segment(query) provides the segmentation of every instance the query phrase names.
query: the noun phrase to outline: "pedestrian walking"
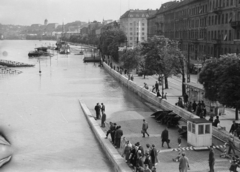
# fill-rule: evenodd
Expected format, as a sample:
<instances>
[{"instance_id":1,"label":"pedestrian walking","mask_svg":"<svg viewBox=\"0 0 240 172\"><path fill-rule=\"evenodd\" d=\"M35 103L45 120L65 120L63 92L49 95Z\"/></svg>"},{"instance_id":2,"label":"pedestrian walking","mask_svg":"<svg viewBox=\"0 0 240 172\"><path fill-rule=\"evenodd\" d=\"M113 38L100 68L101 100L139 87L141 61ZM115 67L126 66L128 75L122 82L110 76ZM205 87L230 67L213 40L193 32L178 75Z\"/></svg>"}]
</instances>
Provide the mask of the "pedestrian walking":
<instances>
[{"instance_id":1,"label":"pedestrian walking","mask_svg":"<svg viewBox=\"0 0 240 172\"><path fill-rule=\"evenodd\" d=\"M111 136L112 142L114 145L115 132L115 131L117 128L117 124L115 122L113 126L112 125Z\"/></svg>"},{"instance_id":2,"label":"pedestrian walking","mask_svg":"<svg viewBox=\"0 0 240 172\"><path fill-rule=\"evenodd\" d=\"M132 147L132 144L128 141L130 140L127 140L125 146L125 147L123 151L122 157L125 157L126 162L129 163L129 159Z\"/></svg>"},{"instance_id":3,"label":"pedestrian walking","mask_svg":"<svg viewBox=\"0 0 240 172\"><path fill-rule=\"evenodd\" d=\"M114 125L112 122L111 122L110 121L110 126L108 131L107 131L105 139L106 138L107 140L109 133L110 135L113 129Z\"/></svg>"},{"instance_id":4,"label":"pedestrian walking","mask_svg":"<svg viewBox=\"0 0 240 172\"><path fill-rule=\"evenodd\" d=\"M143 158L141 150L138 150L137 160L136 165L136 172L140 172L144 169L144 165Z\"/></svg>"},{"instance_id":5,"label":"pedestrian walking","mask_svg":"<svg viewBox=\"0 0 240 172\"><path fill-rule=\"evenodd\" d=\"M188 98L189 98L187 93L185 93L183 97L184 101L184 105L186 106L188 102Z\"/></svg>"},{"instance_id":6,"label":"pedestrian walking","mask_svg":"<svg viewBox=\"0 0 240 172\"><path fill-rule=\"evenodd\" d=\"M230 133L234 134L236 131L238 127L237 122L236 124L235 120L233 120L233 124L231 126L229 133Z\"/></svg>"},{"instance_id":7,"label":"pedestrian walking","mask_svg":"<svg viewBox=\"0 0 240 172\"><path fill-rule=\"evenodd\" d=\"M133 145L129 158L130 164L131 167L132 165L135 171L137 160L137 153L138 147L135 145L137 144Z\"/></svg>"},{"instance_id":8,"label":"pedestrian walking","mask_svg":"<svg viewBox=\"0 0 240 172\"><path fill-rule=\"evenodd\" d=\"M192 112L192 102L188 102L187 106L187 110L190 112Z\"/></svg>"},{"instance_id":9,"label":"pedestrian walking","mask_svg":"<svg viewBox=\"0 0 240 172\"><path fill-rule=\"evenodd\" d=\"M146 153L150 154L151 148L149 144L146 144L146 146L145 155Z\"/></svg>"},{"instance_id":10,"label":"pedestrian walking","mask_svg":"<svg viewBox=\"0 0 240 172\"><path fill-rule=\"evenodd\" d=\"M214 151L212 146L210 146L209 159L209 164L210 172L214 172L214 166L215 162Z\"/></svg>"},{"instance_id":11,"label":"pedestrian walking","mask_svg":"<svg viewBox=\"0 0 240 172\"><path fill-rule=\"evenodd\" d=\"M179 172L187 172L188 169L190 169L189 162L188 158L185 156L185 153L182 153L182 156L179 161Z\"/></svg>"},{"instance_id":12,"label":"pedestrian walking","mask_svg":"<svg viewBox=\"0 0 240 172\"><path fill-rule=\"evenodd\" d=\"M100 110L101 108L98 102L95 107L96 115L96 120L99 119L100 119Z\"/></svg>"},{"instance_id":13,"label":"pedestrian walking","mask_svg":"<svg viewBox=\"0 0 240 172\"><path fill-rule=\"evenodd\" d=\"M138 150L142 151L141 152L142 157L144 157L144 150L142 146L139 142L137 142L138 146Z\"/></svg>"},{"instance_id":14,"label":"pedestrian walking","mask_svg":"<svg viewBox=\"0 0 240 172\"><path fill-rule=\"evenodd\" d=\"M147 134L149 138L149 136L150 136L147 131L148 127L148 123L144 120L146 119L143 119L142 129L141 133L142 132L144 138L146 133Z\"/></svg>"},{"instance_id":15,"label":"pedestrian walking","mask_svg":"<svg viewBox=\"0 0 240 172\"><path fill-rule=\"evenodd\" d=\"M167 126L162 133L161 135L162 143L162 147L164 147L164 142L166 142L168 146L168 148L171 148L169 145L170 142L169 135L167 128Z\"/></svg>"},{"instance_id":16,"label":"pedestrian walking","mask_svg":"<svg viewBox=\"0 0 240 172\"><path fill-rule=\"evenodd\" d=\"M121 128L121 126L118 126L116 131L115 132L115 140L116 138L115 143L116 148L120 148L121 138L123 134L123 132Z\"/></svg>"},{"instance_id":17,"label":"pedestrian walking","mask_svg":"<svg viewBox=\"0 0 240 172\"><path fill-rule=\"evenodd\" d=\"M102 102L101 105L101 111L103 115L103 111L104 113L106 111L105 106Z\"/></svg>"},{"instance_id":18,"label":"pedestrian walking","mask_svg":"<svg viewBox=\"0 0 240 172\"><path fill-rule=\"evenodd\" d=\"M159 91L159 84L156 80L155 87L156 92Z\"/></svg>"},{"instance_id":19,"label":"pedestrian walking","mask_svg":"<svg viewBox=\"0 0 240 172\"><path fill-rule=\"evenodd\" d=\"M194 101L192 105L193 112L197 111L196 110L197 105L195 101Z\"/></svg>"},{"instance_id":20,"label":"pedestrian walking","mask_svg":"<svg viewBox=\"0 0 240 172\"><path fill-rule=\"evenodd\" d=\"M150 155L149 155L147 152L145 156L146 156L144 163L146 169L146 165L147 167L148 165L149 169L152 169L152 163Z\"/></svg>"},{"instance_id":21,"label":"pedestrian walking","mask_svg":"<svg viewBox=\"0 0 240 172\"><path fill-rule=\"evenodd\" d=\"M154 165L155 167L158 163L158 156L157 158L158 154L157 149L156 149L154 144L152 144L152 148L150 152L151 159L153 167Z\"/></svg>"},{"instance_id":22,"label":"pedestrian walking","mask_svg":"<svg viewBox=\"0 0 240 172\"><path fill-rule=\"evenodd\" d=\"M103 127L105 127L106 115L104 111L102 113L101 123L101 127L105 128Z\"/></svg>"},{"instance_id":23,"label":"pedestrian walking","mask_svg":"<svg viewBox=\"0 0 240 172\"><path fill-rule=\"evenodd\" d=\"M161 97L161 95L159 91L158 90L156 96L159 97Z\"/></svg>"},{"instance_id":24,"label":"pedestrian walking","mask_svg":"<svg viewBox=\"0 0 240 172\"><path fill-rule=\"evenodd\" d=\"M219 117L220 116L216 116L216 118L213 123L212 125L216 127L217 127L220 122Z\"/></svg>"}]
</instances>

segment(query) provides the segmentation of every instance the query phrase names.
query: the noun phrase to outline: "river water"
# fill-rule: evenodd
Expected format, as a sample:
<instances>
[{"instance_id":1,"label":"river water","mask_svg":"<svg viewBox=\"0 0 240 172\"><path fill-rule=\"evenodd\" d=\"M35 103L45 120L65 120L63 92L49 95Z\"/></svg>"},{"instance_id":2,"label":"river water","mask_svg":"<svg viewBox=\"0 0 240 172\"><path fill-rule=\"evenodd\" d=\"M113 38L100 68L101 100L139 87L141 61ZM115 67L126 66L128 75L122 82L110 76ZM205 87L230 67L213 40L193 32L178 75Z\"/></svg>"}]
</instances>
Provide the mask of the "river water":
<instances>
[{"instance_id":1,"label":"river water","mask_svg":"<svg viewBox=\"0 0 240 172\"><path fill-rule=\"evenodd\" d=\"M97 102L110 103L111 99L115 99L119 102L123 102L123 90L104 70L93 64L83 64L83 56L71 54L72 55L56 55L50 59L49 57L42 57L40 63L35 59L29 59L27 54L37 46L54 44L56 42L38 41L28 41L24 40L18 41L9 41L5 40L0 42L0 59L13 60L29 63L36 64L33 68L17 68L17 70L24 71L20 75L0 74L0 100L1 104L0 111L0 130L11 143L11 147L4 147L5 152L13 155L12 160L0 169L3 172L12 172L19 171L23 172L44 171L92 171L97 171L110 172L114 171L113 167L95 138L87 122L79 105L78 100L82 100L91 110ZM41 68L42 74L39 76L39 68Z\"/></svg>"}]
</instances>

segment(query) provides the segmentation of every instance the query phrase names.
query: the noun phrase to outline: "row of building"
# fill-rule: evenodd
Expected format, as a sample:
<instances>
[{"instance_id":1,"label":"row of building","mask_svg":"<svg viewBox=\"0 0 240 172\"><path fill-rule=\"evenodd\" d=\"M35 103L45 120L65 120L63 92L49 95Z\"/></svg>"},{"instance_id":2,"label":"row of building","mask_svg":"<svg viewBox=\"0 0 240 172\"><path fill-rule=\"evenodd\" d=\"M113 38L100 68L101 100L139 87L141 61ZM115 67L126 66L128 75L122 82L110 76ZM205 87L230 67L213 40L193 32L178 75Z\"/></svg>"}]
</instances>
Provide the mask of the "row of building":
<instances>
[{"instance_id":1,"label":"row of building","mask_svg":"<svg viewBox=\"0 0 240 172\"><path fill-rule=\"evenodd\" d=\"M28 33L31 35L40 35L53 36L57 38L61 37L70 38L70 36L75 35L83 35L81 36L88 35L94 35L99 36L101 32L101 29L110 23L110 25L116 23L112 20L104 20L101 22L96 21L90 22L84 22L78 21L70 23L64 24L52 23L48 23L48 19L44 20L44 24L32 24L28 29Z\"/></svg>"},{"instance_id":2,"label":"row of building","mask_svg":"<svg viewBox=\"0 0 240 172\"><path fill-rule=\"evenodd\" d=\"M181 0L179 1L172 1L162 4L160 8L156 10L129 10L120 17L120 25L127 35L127 44L130 46L134 46L138 43L154 35L163 35L168 38L179 41L181 49L190 55L190 59L198 61L203 61L207 58L212 57L218 57L222 54L233 53L239 53L240 47L240 0Z\"/></svg>"}]
</instances>

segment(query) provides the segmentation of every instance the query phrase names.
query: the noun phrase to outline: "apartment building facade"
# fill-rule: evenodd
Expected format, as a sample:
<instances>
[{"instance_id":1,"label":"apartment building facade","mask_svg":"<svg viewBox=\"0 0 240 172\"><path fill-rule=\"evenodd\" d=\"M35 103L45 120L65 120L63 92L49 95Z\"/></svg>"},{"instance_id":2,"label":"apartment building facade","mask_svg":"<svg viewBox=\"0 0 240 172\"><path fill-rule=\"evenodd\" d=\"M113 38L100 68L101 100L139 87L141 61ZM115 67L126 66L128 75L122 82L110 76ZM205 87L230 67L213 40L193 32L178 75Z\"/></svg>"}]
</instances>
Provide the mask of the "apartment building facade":
<instances>
[{"instance_id":1,"label":"apartment building facade","mask_svg":"<svg viewBox=\"0 0 240 172\"><path fill-rule=\"evenodd\" d=\"M174 40L178 40L180 43L180 48L184 51L190 55L190 59L193 61L203 62L206 59L212 57L218 57L223 54L232 53L239 53L240 47L240 0L182 0L180 1L173 1L166 7L158 12L156 16L163 17L162 22L162 28L164 36Z\"/></svg>"},{"instance_id":2,"label":"apartment building facade","mask_svg":"<svg viewBox=\"0 0 240 172\"><path fill-rule=\"evenodd\" d=\"M129 46L134 47L139 43L143 41L147 40L147 18L155 14L156 12L156 10L151 10L147 9L149 10L129 10L123 14L120 18L120 28L125 32L127 39L127 43L125 43Z\"/></svg>"}]
</instances>

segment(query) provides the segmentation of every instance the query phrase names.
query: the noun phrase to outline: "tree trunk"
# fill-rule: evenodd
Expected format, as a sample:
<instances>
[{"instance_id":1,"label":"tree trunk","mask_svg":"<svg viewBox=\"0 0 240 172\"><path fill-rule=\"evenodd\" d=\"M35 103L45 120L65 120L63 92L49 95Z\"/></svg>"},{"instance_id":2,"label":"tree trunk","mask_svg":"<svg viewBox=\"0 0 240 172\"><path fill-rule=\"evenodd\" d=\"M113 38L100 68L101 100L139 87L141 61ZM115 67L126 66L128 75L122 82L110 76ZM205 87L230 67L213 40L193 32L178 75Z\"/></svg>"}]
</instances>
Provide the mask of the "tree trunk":
<instances>
[{"instance_id":1,"label":"tree trunk","mask_svg":"<svg viewBox=\"0 0 240 172\"><path fill-rule=\"evenodd\" d=\"M165 85L165 89L168 89L168 77L165 76L164 79Z\"/></svg>"},{"instance_id":2,"label":"tree trunk","mask_svg":"<svg viewBox=\"0 0 240 172\"><path fill-rule=\"evenodd\" d=\"M239 119L238 114L238 108L236 108L235 111L235 120L238 120Z\"/></svg>"},{"instance_id":3,"label":"tree trunk","mask_svg":"<svg viewBox=\"0 0 240 172\"><path fill-rule=\"evenodd\" d=\"M185 83L185 76L183 72L182 77L182 95L183 97L186 93L186 87L184 83Z\"/></svg>"}]
</instances>

